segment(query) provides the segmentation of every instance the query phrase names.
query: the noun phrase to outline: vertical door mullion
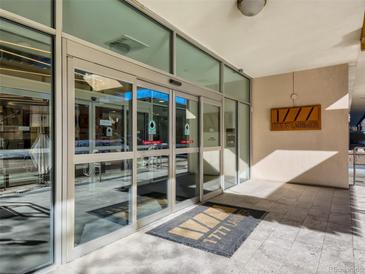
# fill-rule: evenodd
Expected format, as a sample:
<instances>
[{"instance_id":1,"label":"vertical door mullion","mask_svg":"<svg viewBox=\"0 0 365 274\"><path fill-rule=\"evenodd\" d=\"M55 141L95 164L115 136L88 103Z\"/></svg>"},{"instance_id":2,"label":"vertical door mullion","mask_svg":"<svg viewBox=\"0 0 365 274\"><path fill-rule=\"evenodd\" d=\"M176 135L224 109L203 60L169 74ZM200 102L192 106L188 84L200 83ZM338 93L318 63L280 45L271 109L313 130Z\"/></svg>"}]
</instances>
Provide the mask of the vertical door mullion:
<instances>
[{"instance_id":1,"label":"vertical door mullion","mask_svg":"<svg viewBox=\"0 0 365 274\"><path fill-rule=\"evenodd\" d=\"M200 185L199 183L200 191L199 190L200 197L199 197L202 202L204 197L203 184L203 171L204 173L203 166L203 161L204 145L203 126L203 120L204 102L203 97L200 97L199 100L199 134L200 138L199 153L199 179Z\"/></svg>"},{"instance_id":2,"label":"vertical door mullion","mask_svg":"<svg viewBox=\"0 0 365 274\"><path fill-rule=\"evenodd\" d=\"M239 156L240 148L240 144L239 140L240 136L240 123L238 122L239 116L239 103L237 100L235 103L236 107L235 116L236 121L235 122L236 132L236 136L235 140L236 144L236 178L236 184L239 184L240 182L240 161L239 163L240 155Z\"/></svg>"},{"instance_id":3,"label":"vertical door mullion","mask_svg":"<svg viewBox=\"0 0 365 274\"><path fill-rule=\"evenodd\" d=\"M220 136L220 152L221 150L220 157L220 168L221 188L223 191L224 187L224 167L223 163L224 155L224 116L224 107L223 101L220 107L219 106L220 112L219 132Z\"/></svg>"},{"instance_id":4,"label":"vertical door mullion","mask_svg":"<svg viewBox=\"0 0 365 274\"><path fill-rule=\"evenodd\" d=\"M133 150L132 171L132 225L133 225L136 230L137 228L137 205L138 207L137 198L138 198L137 191L137 88L136 83L133 83L132 92L132 146Z\"/></svg>"},{"instance_id":5,"label":"vertical door mullion","mask_svg":"<svg viewBox=\"0 0 365 274\"><path fill-rule=\"evenodd\" d=\"M173 175L173 165L174 163L172 159L173 157L173 132L172 134L173 128L173 94L171 90L170 89L169 96L169 104L168 102L169 110L168 112L169 116L168 122L169 126L169 136L168 134L169 142L169 151L170 151L169 155L169 159L168 161L169 165L168 172L169 170L168 179L168 186L167 191L168 189L168 196L167 194L168 200L168 205L170 209L170 211L173 210L173 204L174 206L173 197L173 182L174 184Z\"/></svg>"},{"instance_id":6,"label":"vertical door mullion","mask_svg":"<svg viewBox=\"0 0 365 274\"><path fill-rule=\"evenodd\" d=\"M68 87L67 94L67 145L68 149L67 156L68 154L67 169L67 198L67 231L66 236L67 246L67 261L71 261L71 256L74 245L75 212L75 183L74 185L75 177L74 159L75 149L75 118L75 100L74 69L73 60L70 56L67 59L67 69L68 67L67 76L68 74L67 81L68 81L67 86Z\"/></svg>"},{"instance_id":7,"label":"vertical door mullion","mask_svg":"<svg viewBox=\"0 0 365 274\"><path fill-rule=\"evenodd\" d=\"M172 161L172 166L171 168L172 172L171 181L172 185L171 186L171 190L172 210L175 210L176 202L176 96L175 91L173 91L172 96L172 128L171 133L172 137L171 148L172 153L171 157Z\"/></svg>"},{"instance_id":8,"label":"vertical door mullion","mask_svg":"<svg viewBox=\"0 0 365 274\"><path fill-rule=\"evenodd\" d=\"M224 151L224 112L223 104L224 106L223 102L222 104L219 108L219 118L220 120L219 125L220 143L220 166L220 175L221 185L221 189L224 189L224 169L223 165Z\"/></svg>"}]
</instances>

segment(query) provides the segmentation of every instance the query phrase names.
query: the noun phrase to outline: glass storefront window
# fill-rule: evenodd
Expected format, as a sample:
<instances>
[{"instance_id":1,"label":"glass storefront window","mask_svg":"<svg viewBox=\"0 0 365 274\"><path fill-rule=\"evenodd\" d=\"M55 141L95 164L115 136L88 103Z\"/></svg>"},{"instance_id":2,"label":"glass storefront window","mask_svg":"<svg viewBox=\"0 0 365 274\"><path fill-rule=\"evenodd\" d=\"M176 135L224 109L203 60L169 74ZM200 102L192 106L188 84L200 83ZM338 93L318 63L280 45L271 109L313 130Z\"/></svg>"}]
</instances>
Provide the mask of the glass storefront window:
<instances>
[{"instance_id":1,"label":"glass storefront window","mask_svg":"<svg viewBox=\"0 0 365 274\"><path fill-rule=\"evenodd\" d=\"M38 268L51 264L53 260L52 250L53 244L52 217L53 191L53 120L52 37L9 22L4 20L0 20L0 174L0 222L1 226L0 241L0 273L25 273L32 272Z\"/></svg>"},{"instance_id":2,"label":"glass storefront window","mask_svg":"<svg viewBox=\"0 0 365 274\"><path fill-rule=\"evenodd\" d=\"M167 149L169 146L169 94L155 90L146 88L138 87L137 92L137 134L138 150L144 150Z\"/></svg>"},{"instance_id":3,"label":"glass storefront window","mask_svg":"<svg viewBox=\"0 0 365 274\"><path fill-rule=\"evenodd\" d=\"M137 218L139 219L156 213L168 207L168 197L167 190L168 192L169 160L168 156L152 156L138 159L137 166Z\"/></svg>"},{"instance_id":4,"label":"glass storefront window","mask_svg":"<svg viewBox=\"0 0 365 274\"><path fill-rule=\"evenodd\" d=\"M240 147L238 163L239 163L239 176L240 182L247 181L250 177L250 107L251 106L239 103L239 113L240 121L239 126L240 138L239 143L240 141Z\"/></svg>"},{"instance_id":5,"label":"glass storefront window","mask_svg":"<svg viewBox=\"0 0 365 274\"><path fill-rule=\"evenodd\" d=\"M132 215L132 160L120 160L122 161L101 162L75 165L75 239L75 246L97 238L119 229L131 223Z\"/></svg>"},{"instance_id":6,"label":"glass storefront window","mask_svg":"<svg viewBox=\"0 0 365 274\"><path fill-rule=\"evenodd\" d=\"M113 0L105 0L101 1L91 0L63 0L63 27L65 32L107 49L165 71L170 72L170 55L171 31L139 12L123 1Z\"/></svg>"},{"instance_id":7,"label":"glass storefront window","mask_svg":"<svg viewBox=\"0 0 365 274\"><path fill-rule=\"evenodd\" d=\"M199 143L198 136L198 102L181 97L175 97L176 105L176 148L198 147Z\"/></svg>"},{"instance_id":8,"label":"glass storefront window","mask_svg":"<svg viewBox=\"0 0 365 274\"><path fill-rule=\"evenodd\" d=\"M220 151L207 151L203 152L203 190L204 194L208 194L209 193L217 190L221 188L220 169Z\"/></svg>"},{"instance_id":9,"label":"glass storefront window","mask_svg":"<svg viewBox=\"0 0 365 274\"><path fill-rule=\"evenodd\" d=\"M204 104L203 109L203 121L204 147L215 147L220 146L220 108L217 106L212 105L208 104Z\"/></svg>"},{"instance_id":10,"label":"glass storefront window","mask_svg":"<svg viewBox=\"0 0 365 274\"><path fill-rule=\"evenodd\" d=\"M220 63L215 59L206 53L189 43L185 40L178 36L177 35L176 42L176 74L181 77L195 83L208 88L219 91L220 73Z\"/></svg>"},{"instance_id":11,"label":"glass storefront window","mask_svg":"<svg viewBox=\"0 0 365 274\"><path fill-rule=\"evenodd\" d=\"M124 152L132 150L132 85L125 82L109 78L92 73L79 70L75 70L75 154L103 153L110 152Z\"/></svg>"},{"instance_id":12,"label":"glass storefront window","mask_svg":"<svg viewBox=\"0 0 365 274\"><path fill-rule=\"evenodd\" d=\"M224 132L225 136L224 153L224 186L226 189L233 186L233 185L237 184L237 123L236 119L237 111L237 106L235 101L228 99L224 99L224 128L225 128Z\"/></svg>"},{"instance_id":13,"label":"glass storefront window","mask_svg":"<svg viewBox=\"0 0 365 274\"><path fill-rule=\"evenodd\" d=\"M249 103L250 101L250 80L226 66L224 66L224 93L229 96L236 99Z\"/></svg>"},{"instance_id":14,"label":"glass storefront window","mask_svg":"<svg viewBox=\"0 0 365 274\"><path fill-rule=\"evenodd\" d=\"M177 154L175 163L176 167L176 203L178 203L189 199L194 198L199 196L199 153L186 153L182 154Z\"/></svg>"},{"instance_id":15,"label":"glass storefront window","mask_svg":"<svg viewBox=\"0 0 365 274\"><path fill-rule=\"evenodd\" d=\"M48 26L52 26L53 4L54 0L0 0L0 8L35 21L43 24Z\"/></svg>"}]
</instances>

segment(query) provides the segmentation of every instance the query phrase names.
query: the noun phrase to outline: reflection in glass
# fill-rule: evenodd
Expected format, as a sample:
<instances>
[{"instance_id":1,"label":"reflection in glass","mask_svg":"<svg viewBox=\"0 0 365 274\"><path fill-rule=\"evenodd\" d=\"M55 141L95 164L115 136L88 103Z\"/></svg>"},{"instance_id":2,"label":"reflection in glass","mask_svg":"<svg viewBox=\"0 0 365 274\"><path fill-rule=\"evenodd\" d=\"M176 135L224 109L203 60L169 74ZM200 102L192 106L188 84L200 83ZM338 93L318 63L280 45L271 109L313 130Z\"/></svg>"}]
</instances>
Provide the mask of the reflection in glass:
<instances>
[{"instance_id":1,"label":"reflection in glass","mask_svg":"<svg viewBox=\"0 0 365 274\"><path fill-rule=\"evenodd\" d=\"M204 104L203 111L203 121L204 147L215 147L220 146L220 108L217 106L212 105L208 104Z\"/></svg>"},{"instance_id":2,"label":"reflection in glass","mask_svg":"<svg viewBox=\"0 0 365 274\"><path fill-rule=\"evenodd\" d=\"M52 101L53 96L52 81L52 39L47 35L16 25L0 19L0 156L0 273L20 273L31 272L37 268L51 264L53 260L52 251L52 224L53 170L52 149L53 144L52 127L52 118L53 114Z\"/></svg>"},{"instance_id":3,"label":"reflection in glass","mask_svg":"<svg viewBox=\"0 0 365 274\"><path fill-rule=\"evenodd\" d=\"M250 107L251 106L239 103L239 109L240 125L239 123L240 138L239 143L240 141L239 162L239 173L240 183L248 180L250 176Z\"/></svg>"},{"instance_id":4,"label":"reflection in glass","mask_svg":"<svg viewBox=\"0 0 365 274\"><path fill-rule=\"evenodd\" d=\"M168 197L167 193L168 189L169 163L168 164L169 158L166 156L152 156L138 159L137 166L137 218L139 219L161 211L163 209L168 207Z\"/></svg>"},{"instance_id":5,"label":"reflection in glass","mask_svg":"<svg viewBox=\"0 0 365 274\"><path fill-rule=\"evenodd\" d=\"M176 167L176 203L177 203L199 196L199 153L186 153L182 154L177 154L175 163Z\"/></svg>"},{"instance_id":6,"label":"reflection in glass","mask_svg":"<svg viewBox=\"0 0 365 274\"><path fill-rule=\"evenodd\" d=\"M138 150L146 150L165 149L169 147L168 141L169 133L169 94L146 88L138 87L137 92L137 134Z\"/></svg>"},{"instance_id":7,"label":"reflection in glass","mask_svg":"<svg viewBox=\"0 0 365 274\"><path fill-rule=\"evenodd\" d=\"M63 28L65 32L92 43L120 54L152 66L168 72L170 71L170 55L171 31L161 25L155 21L147 17L124 1L116 0L63 0Z\"/></svg>"},{"instance_id":8,"label":"reflection in glass","mask_svg":"<svg viewBox=\"0 0 365 274\"><path fill-rule=\"evenodd\" d=\"M132 160L120 160L122 161L103 162L75 165L75 242L75 246L84 243L102 236L121 228L131 223L132 193Z\"/></svg>"},{"instance_id":9,"label":"reflection in glass","mask_svg":"<svg viewBox=\"0 0 365 274\"><path fill-rule=\"evenodd\" d=\"M229 99L225 99L224 104L224 120L225 136L224 159L224 185L225 189L231 187L237 183L237 142L236 119L237 111L236 102Z\"/></svg>"},{"instance_id":10,"label":"reflection in glass","mask_svg":"<svg viewBox=\"0 0 365 274\"><path fill-rule=\"evenodd\" d=\"M176 97L175 102L176 100L176 148L198 147L198 102L180 97Z\"/></svg>"},{"instance_id":11,"label":"reflection in glass","mask_svg":"<svg viewBox=\"0 0 365 274\"><path fill-rule=\"evenodd\" d=\"M178 36L177 35L176 42L176 71L177 75L192 82L196 83L202 86L215 90L219 91L220 65L218 61L206 53L199 49L194 46L185 40Z\"/></svg>"},{"instance_id":12,"label":"reflection in glass","mask_svg":"<svg viewBox=\"0 0 365 274\"><path fill-rule=\"evenodd\" d=\"M75 154L101 153L112 152L123 152L132 150L132 134L131 130L132 124L132 85L122 81L116 80L88 72L75 70Z\"/></svg>"},{"instance_id":13,"label":"reflection in glass","mask_svg":"<svg viewBox=\"0 0 365 274\"><path fill-rule=\"evenodd\" d=\"M203 153L203 190L204 194L206 194L212 192L221 188L220 171L220 151L206 151L204 152Z\"/></svg>"},{"instance_id":14,"label":"reflection in glass","mask_svg":"<svg viewBox=\"0 0 365 274\"><path fill-rule=\"evenodd\" d=\"M226 66L224 66L224 93L227 95L242 101L249 103L250 101L250 80Z\"/></svg>"},{"instance_id":15,"label":"reflection in glass","mask_svg":"<svg viewBox=\"0 0 365 274\"><path fill-rule=\"evenodd\" d=\"M0 0L0 8L35 21L44 24L48 26L52 26L52 19L53 9L52 5L54 1L52 0Z\"/></svg>"}]
</instances>

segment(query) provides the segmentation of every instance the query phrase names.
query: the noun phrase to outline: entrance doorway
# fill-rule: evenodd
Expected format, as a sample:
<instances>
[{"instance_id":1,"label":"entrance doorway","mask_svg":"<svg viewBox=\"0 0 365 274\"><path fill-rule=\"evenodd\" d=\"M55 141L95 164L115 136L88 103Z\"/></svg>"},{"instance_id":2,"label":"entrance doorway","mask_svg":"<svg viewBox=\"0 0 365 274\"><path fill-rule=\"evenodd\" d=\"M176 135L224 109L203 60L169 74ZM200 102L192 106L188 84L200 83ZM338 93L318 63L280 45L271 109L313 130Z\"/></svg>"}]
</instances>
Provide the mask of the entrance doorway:
<instances>
[{"instance_id":1,"label":"entrance doorway","mask_svg":"<svg viewBox=\"0 0 365 274\"><path fill-rule=\"evenodd\" d=\"M65 160L67 164L67 187L65 198L68 202L65 210L67 231L70 236L65 239L67 260L71 260L134 232L141 227L185 207L214 196L222 191L222 139L221 122L223 117L221 95L204 90L192 85L183 84L180 89L168 85L169 76L162 76L156 73L151 81L143 76L153 72L137 67L129 67L129 63L118 57L111 56L95 51L85 56L90 49L71 42L68 48L69 52L66 58L68 72L67 85L64 95L67 107L67 121L65 125L64 142L67 146Z\"/></svg>"}]
</instances>

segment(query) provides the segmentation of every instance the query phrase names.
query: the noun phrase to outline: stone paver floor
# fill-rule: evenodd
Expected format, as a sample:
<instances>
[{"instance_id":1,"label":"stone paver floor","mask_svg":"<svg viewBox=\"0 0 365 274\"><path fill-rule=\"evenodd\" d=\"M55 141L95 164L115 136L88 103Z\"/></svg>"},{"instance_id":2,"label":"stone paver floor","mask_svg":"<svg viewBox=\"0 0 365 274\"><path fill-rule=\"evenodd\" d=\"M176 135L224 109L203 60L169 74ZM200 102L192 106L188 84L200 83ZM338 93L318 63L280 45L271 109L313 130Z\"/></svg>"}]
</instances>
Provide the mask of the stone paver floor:
<instances>
[{"instance_id":1,"label":"stone paver floor","mask_svg":"<svg viewBox=\"0 0 365 274\"><path fill-rule=\"evenodd\" d=\"M264 181L251 181L230 189L225 193L217 197L213 201L245 207L265 210L269 212L265 218L231 258L227 258L206 252L145 234L147 228L56 269L51 273L86 273L111 274L130 273L284 273L365 273L365 185L358 185L346 190ZM167 218L154 224L157 225L167 220Z\"/></svg>"}]
</instances>

